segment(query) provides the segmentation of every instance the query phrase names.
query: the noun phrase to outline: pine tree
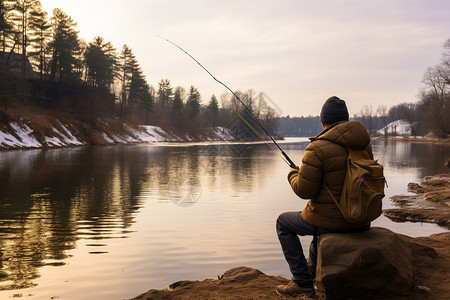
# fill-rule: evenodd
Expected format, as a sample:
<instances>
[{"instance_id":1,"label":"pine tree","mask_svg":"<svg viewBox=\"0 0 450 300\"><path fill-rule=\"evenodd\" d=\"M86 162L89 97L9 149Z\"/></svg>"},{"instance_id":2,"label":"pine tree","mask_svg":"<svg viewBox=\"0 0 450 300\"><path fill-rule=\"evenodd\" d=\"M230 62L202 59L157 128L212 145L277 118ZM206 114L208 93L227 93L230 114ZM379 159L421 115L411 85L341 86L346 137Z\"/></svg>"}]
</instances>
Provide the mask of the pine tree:
<instances>
[{"instance_id":1,"label":"pine tree","mask_svg":"<svg viewBox=\"0 0 450 300\"><path fill-rule=\"evenodd\" d=\"M175 91L171 109L172 113L175 117L180 115L182 112L184 104L183 102L182 95L182 88L180 87L178 87Z\"/></svg>"},{"instance_id":2,"label":"pine tree","mask_svg":"<svg viewBox=\"0 0 450 300\"><path fill-rule=\"evenodd\" d=\"M126 111L135 108L137 109L142 108L145 113L145 117L148 123L150 113L153 109L155 99L154 92L148 84L136 58L130 48L126 45L124 45L119 58L118 77L121 83L121 93L120 97L121 105L120 114L122 118Z\"/></svg>"},{"instance_id":3,"label":"pine tree","mask_svg":"<svg viewBox=\"0 0 450 300\"><path fill-rule=\"evenodd\" d=\"M216 126L217 124L217 118L219 110L218 102L216 96L214 95L212 95L209 103L207 107L207 117L208 123L212 125L212 126Z\"/></svg>"},{"instance_id":4,"label":"pine tree","mask_svg":"<svg viewBox=\"0 0 450 300\"><path fill-rule=\"evenodd\" d=\"M142 92L139 100L139 104L140 108L142 108L144 113L146 125L150 123L150 114L153 110L153 108L155 100L155 90L145 81L144 85L142 87Z\"/></svg>"},{"instance_id":5,"label":"pine tree","mask_svg":"<svg viewBox=\"0 0 450 300\"><path fill-rule=\"evenodd\" d=\"M118 72L118 77L121 83L120 94L120 114L122 118L126 110L129 110L130 105L129 101L130 87L133 74L138 67L138 63L131 49L125 44L122 48L121 53L119 57Z\"/></svg>"},{"instance_id":6,"label":"pine tree","mask_svg":"<svg viewBox=\"0 0 450 300\"><path fill-rule=\"evenodd\" d=\"M88 84L104 91L109 92L115 78L115 72L117 63L117 59L114 48L110 42L105 43L103 37L96 37L87 47L84 56L84 61L86 68L86 80Z\"/></svg>"},{"instance_id":7,"label":"pine tree","mask_svg":"<svg viewBox=\"0 0 450 300\"><path fill-rule=\"evenodd\" d=\"M75 30L77 23L73 21L71 17L61 10L57 8L53 10L53 16L51 20L53 32L53 38L49 45L50 49L52 50L51 69L51 77L53 80L58 79L61 81L67 81L80 79L81 75L79 66L81 63L81 58L80 56L81 52L80 43L78 37L78 31Z\"/></svg>"},{"instance_id":8,"label":"pine tree","mask_svg":"<svg viewBox=\"0 0 450 300\"><path fill-rule=\"evenodd\" d=\"M15 33L15 43L18 47L19 52L22 54L21 73L25 76L25 70L28 53L28 48L32 48L32 55L35 47L34 43L37 29L36 25L44 15L42 11L40 0L16 0L10 7L10 16L11 24Z\"/></svg>"},{"instance_id":9,"label":"pine tree","mask_svg":"<svg viewBox=\"0 0 450 300\"><path fill-rule=\"evenodd\" d=\"M7 42L9 35L10 37L12 27L10 23L9 25L8 18L8 12L10 11L11 5L11 1L1 1L0 4L0 34L2 50L3 51L5 52L7 47Z\"/></svg>"},{"instance_id":10,"label":"pine tree","mask_svg":"<svg viewBox=\"0 0 450 300\"><path fill-rule=\"evenodd\" d=\"M39 70L40 78L43 79L44 73L45 68L46 70L47 54L48 54L47 47L48 44L51 40L51 32L50 30L51 26L47 19L47 12L43 11L40 2L36 7L34 11L31 12L32 17L31 26L33 29L33 33L30 39L32 45L32 49L28 52L31 59L30 60L37 68Z\"/></svg>"},{"instance_id":11,"label":"pine tree","mask_svg":"<svg viewBox=\"0 0 450 300\"><path fill-rule=\"evenodd\" d=\"M190 119L195 119L199 113L200 112L201 104L201 96L198 90L193 86L191 86L190 89L187 100L186 105L187 114Z\"/></svg>"},{"instance_id":12,"label":"pine tree","mask_svg":"<svg viewBox=\"0 0 450 300\"><path fill-rule=\"evenodd\" d=\"M184 88L178 86L175 90L174 96L171 107L170 115L171 123L178 129L183 128L184 116L183 114L184 104L183 100L185 92Z\"/></svg>"},{"instance_id":13,"label":"pine tree","mask_svg":"<svg viewBox=\"0 0 450 300\"><path fill-rule=\"evenodd\" d=\"M161 110L164 111L168 108L170 107L173 95L173 90L170 83L170 80L166 79L162 79L159 83L158 94L158 102Z\"/></svg>"}]
</instances>

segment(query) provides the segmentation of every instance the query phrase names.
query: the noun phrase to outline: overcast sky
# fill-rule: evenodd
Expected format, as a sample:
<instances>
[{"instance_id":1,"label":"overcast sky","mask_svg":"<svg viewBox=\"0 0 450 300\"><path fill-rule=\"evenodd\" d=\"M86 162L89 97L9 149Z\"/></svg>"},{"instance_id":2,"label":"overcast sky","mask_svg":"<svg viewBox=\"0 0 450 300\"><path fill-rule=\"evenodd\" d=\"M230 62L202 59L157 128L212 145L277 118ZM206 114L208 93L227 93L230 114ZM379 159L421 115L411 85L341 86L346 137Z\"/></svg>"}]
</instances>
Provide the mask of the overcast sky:
<instances>
[{"instance_id":1,"label":"overcast sky","mask_svg":"<svg viewBox=\"0 0 450 300\"><path fill-rule=\"evenodd\" d=\"M234 90L264 92L276 105L282 115L298 116L318 115L323 103L329 96L336 95L346 100L351 116L359 112L364 105L372 106L374 111L380 105L391 106L405 102L416 102L420 90L423 86L421 82L425 69L439 63L445 41L450 38L450 0L379 0L375 1L341 0L306 1L302 0L209 0L182 0L178 1L168 0L41 0L43 7L50 15L53 8L61 8L78 23L79 37L89 42L96 36L100 36L120 50L125 43L133 50L150 85L156 88L161 79L169 79L173 87L182 86L187 89L193 84L200 92L204 103L208 102L213 93L218 97L227 90L213 79L183 52L156 35L161 35L173 41L197 59L215 76Z\"/></svg>"}]
</instances>

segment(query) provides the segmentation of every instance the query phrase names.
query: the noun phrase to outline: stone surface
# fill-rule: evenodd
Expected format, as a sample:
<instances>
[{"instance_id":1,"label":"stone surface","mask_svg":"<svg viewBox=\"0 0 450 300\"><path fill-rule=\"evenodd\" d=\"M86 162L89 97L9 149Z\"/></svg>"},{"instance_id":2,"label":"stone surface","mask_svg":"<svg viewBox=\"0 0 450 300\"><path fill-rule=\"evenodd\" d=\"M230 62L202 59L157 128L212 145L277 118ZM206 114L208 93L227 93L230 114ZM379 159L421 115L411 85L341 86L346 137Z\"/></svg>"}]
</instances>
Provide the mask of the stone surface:
<instances>
[{"instance_id":1,"label":"stone surface","mask_svg":"<svg viewBox=\"0 0 450 300\"><path fill-rule=\"evenodd\" d=\"M317 272L316 279L318 295L322 298L330 299L369 298L377 297L378 298L406 296L412 292L414 285L414 257L411 245L399 235L387 229L375 227L365 232L345 234L326 234L321 236L318 249Z\"/></svg>"}]
</instances>

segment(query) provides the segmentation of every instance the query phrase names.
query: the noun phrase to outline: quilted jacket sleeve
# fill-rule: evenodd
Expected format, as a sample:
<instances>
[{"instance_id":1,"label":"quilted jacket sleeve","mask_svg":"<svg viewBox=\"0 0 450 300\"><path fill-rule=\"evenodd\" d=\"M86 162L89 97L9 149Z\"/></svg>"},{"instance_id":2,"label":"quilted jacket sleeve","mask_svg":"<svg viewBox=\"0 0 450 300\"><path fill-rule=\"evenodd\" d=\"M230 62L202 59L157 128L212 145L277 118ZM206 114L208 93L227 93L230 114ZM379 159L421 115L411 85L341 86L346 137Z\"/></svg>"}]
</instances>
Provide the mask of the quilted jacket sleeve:
<instances>
[{"instance_id":1,"label":"quilted jacket sleeve","mask_svg":"<svg viewBox=\"0 0 450 300\"><path fill-rule=\"evenodd\" d=\"M322 168L322 162L319 158L318 153L320 155L319 149L312 142L306 149L306 151L302 159L302 163L299 170L294 170L290 171L288 175L288 179L292 189L300 198L305 199L311 199L315 198L321 189L321 185L323 173Z\"/></svg>"}]
</instances>

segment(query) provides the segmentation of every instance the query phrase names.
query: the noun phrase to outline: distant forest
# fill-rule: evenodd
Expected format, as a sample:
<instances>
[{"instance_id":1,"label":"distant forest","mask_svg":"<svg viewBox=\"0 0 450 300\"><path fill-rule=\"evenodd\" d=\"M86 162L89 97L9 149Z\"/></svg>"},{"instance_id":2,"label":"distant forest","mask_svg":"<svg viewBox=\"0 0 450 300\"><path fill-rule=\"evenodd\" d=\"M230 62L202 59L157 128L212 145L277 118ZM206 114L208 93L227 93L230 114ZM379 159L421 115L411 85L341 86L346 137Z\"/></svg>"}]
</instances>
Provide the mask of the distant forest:
<instances>
[{"instance_id":1,"label":"distant forest","mask_svg":"<svg viewBox=\"0 0 450 300\"><path fill-rule=\"evenodd\" d=\"M280 135L292 137L311 137L315 136L323 130L321 125L319 116L297 117L292 117L289 116L285 117L281 117L277 118L278 124L278 130ZM363 117L357 114L350 118L350 120L355 120L359 121L365 125L371 135L381 135L377 132L391 122L398 120L399 115L395 115L398 105L389 111L386 118L376 114L367 115ZM396 133L390 133L390 135L394 135ZM392 116L388 115L392 112ZM403 107L403 104L399 106L402 107ZM383 131L382 135L384 135Z\"/></svg>"},{"instance_id":2,"label":"distant forest","mask_svg":"<svg viewBox=\"0 0 450 300\"><path fill-rule=\"evenodd\" d=\"M235 92L248 108L244 108L232 93L224 93L217 98L214 94L205 100L195 86L185 87L173 86L169 79L160 79L156 87L149 84L131 47L125 44L119 50L99 35L89 42L80 39L76 22L62 10L54 9L51 16L42 9L40 0L2 0L0 4L0 111L6 112L13 103L32 104L53 109L69 111L81 118L88 116L93 119L106 115L123 120L132 119L139 123L156 125L168 130L189 132L200 136L203 129L211 127L231 127L242 136L254 135L245 126L243 119L256 128L257 124L251 121L250 112L271 134L309 136L321 132L318 117L281 117L276 109L270 106L264 94L251 90ZM423 135L431 133L439 137L448 137L450 126L449 80L450 76L450 39L444 45L444 52L440 63L426 70L423 78L424 88L417 103L403 103L390 108L379 106L375 110L370 106L365 106L353 117L362 121L372 133L395 120L404 119L411 125L413 135Z\"/></svg>"}]
</instances>

